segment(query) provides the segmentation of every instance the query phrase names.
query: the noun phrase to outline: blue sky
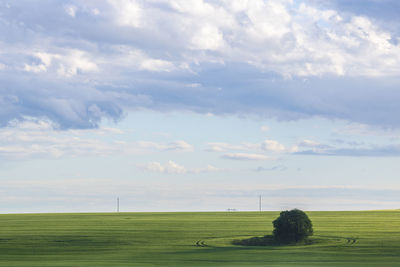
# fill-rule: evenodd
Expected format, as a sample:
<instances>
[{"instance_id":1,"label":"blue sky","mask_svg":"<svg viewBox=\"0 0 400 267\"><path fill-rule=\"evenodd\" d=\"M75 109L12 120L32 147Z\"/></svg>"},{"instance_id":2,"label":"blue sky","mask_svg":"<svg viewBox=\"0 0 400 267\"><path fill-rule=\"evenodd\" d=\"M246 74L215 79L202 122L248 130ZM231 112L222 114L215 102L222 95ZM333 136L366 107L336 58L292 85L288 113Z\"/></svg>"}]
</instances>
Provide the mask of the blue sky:
<instances>
[{"instance_id":1,"label":"blue sky","mask_svg":"<svg viewBox=\"0 0 400 267\"><path fill-rule=\"evenodd\" d=\"M263 195L264 210L277 210L297 207L309 210L343 210L399 208L400 183L398 179L400 148L400 105L400 23L397 17L400 7L397 1L352 1L232 0L228 1L182 0L146 0L72 1L0 1L0 205L1 212L113 211L119 195L122 211L195 211L235 209L253 210L258 208L258 195Z\"/></svg>"}]
</instances>

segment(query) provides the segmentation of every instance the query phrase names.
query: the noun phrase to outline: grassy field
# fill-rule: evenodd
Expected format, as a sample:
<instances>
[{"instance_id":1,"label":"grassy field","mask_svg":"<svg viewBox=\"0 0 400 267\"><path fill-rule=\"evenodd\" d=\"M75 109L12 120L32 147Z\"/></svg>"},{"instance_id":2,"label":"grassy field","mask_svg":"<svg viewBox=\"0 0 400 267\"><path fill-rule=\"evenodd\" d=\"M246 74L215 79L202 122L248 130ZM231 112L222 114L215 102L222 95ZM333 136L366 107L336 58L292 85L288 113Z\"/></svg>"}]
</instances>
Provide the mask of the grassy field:
<instances>
[{"instance_id":1,"label":"grassy field","mask_svg":"<svg viewBox=\"0 0 400 267\"><path fill-rule=\"evenodd\" d=\"M314 243L310 245L298 246L248 247L231 245L232 240L268 234L272 231L272 221L280 214L276 212L168 213L107 213L85 214L46 214L0 215L0 266L222 266L400 266L400 211L359 211L355 212L307 212L314 225Z\"/></svg>"}]
</instances>

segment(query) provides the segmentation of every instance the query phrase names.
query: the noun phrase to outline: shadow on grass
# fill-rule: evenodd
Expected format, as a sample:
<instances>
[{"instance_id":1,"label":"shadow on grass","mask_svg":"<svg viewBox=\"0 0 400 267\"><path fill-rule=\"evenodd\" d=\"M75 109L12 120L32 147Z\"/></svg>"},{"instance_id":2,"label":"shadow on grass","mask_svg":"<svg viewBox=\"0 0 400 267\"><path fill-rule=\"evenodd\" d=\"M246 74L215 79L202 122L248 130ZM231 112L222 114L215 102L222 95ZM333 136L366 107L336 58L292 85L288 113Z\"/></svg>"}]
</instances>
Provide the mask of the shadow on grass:
<instances>
[{"instance_id":1,"label":"shadow on grass","mask_svg":"<svg viewBox=\"0 0 400 267\"><path fill-rule=\"evenodd\" d=\"M244 239L237 240L239 239L237 239L232 241L233 246L234 245L247 246L275 246L294 245L310 245L314 243L311 239L307 239L300 242L284 243L276 241L272 235L266 235L262 237L255 237Z\"/></svg>"}]
</instances>

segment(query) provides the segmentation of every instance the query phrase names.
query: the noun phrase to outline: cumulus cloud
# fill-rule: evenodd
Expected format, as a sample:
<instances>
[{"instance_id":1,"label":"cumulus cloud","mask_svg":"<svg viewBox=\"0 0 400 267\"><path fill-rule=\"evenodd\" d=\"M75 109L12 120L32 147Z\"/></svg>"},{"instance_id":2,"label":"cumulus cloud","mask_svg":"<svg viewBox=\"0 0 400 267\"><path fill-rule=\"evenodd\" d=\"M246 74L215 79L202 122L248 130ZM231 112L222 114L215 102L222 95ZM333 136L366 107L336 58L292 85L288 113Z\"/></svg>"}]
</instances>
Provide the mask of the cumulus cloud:
<instances>
[{"instance_id":1,"label":"cumulus cloud","mask_svg":"<svg viewBox=\"0 0 400 267\"><path fill-rule=\"evenodd\" d=\"M193 174L204 173L220 171L222 170L211 165L206 166L208 167L202 168L186 168L185 166L181 165L178 164L171 160L164 164L164 165L158 162L150 162L146 164L138 166L142 169L146 171L159 173L166 174L184 174L188 173Z\"/></svg>"},{"instance_id":2,"label":"cumulus cloud","mask_svg":"<svg viewBox=\"0 0 400 267\"><path fill-rule=\"evenodd\" d=\"M49 71L50 66L54 68L57 74L63 77L70 77L76 75L80 72L93 72L98 71L98 67L95 63L90 61L87 57L87 53L83 51L77 50L70 50L65 52L65 54L54 54L43 52L35 52L30 55L38 60L30 64L26 63L25 64L23 69L28 72L32 72L36 73L45 72Z\"/></svg>"},{"instance_id":3,"label":"cumulus cloud","mask_svg":"<svg viewBox=\"0 0 400 267\"><path fill-rule=\"evenodd\" d=\"M209 26L211 25L207 25L202 27L198 33L192 37L191 43L191 47L194 49L203 50L217 50L223 47L224 45L224 41L222 33L220 32L219 31L217 27Z\"/></svg>"},{"instance_id":4,"label":"cumulus cloud","mask_svg":"<svg viewBox=\"0 0 400 267\"><path fill-rule=\"evenodd\" d=\"M261 148L266 151L271 152L280 153L285 151L286 150L285 146L274 140L266 140L261 144Z\"/></svg>"},{"instance_id":5,"label":"cumulus cloud","mask_svg":"<svg viewBox=\"0 0 400 267\"><path fill-rule=\"evenodd\" d=\"M400 50L398 30L385 26L385 17L355 10L348 12L340 5L327 5L317 1L289 1L267 0L242 1L166 0L143 1L129 0L107 1L62 1L35 3L27 0L0 4L3 11L0 26L0 34L7 37L0 42L0 81L3 85L0 91L0 99L3 108L0 112L0 125L4 127L9 121L26 117L44 117L60 125L60 129L97 127L103 119L120 120L125 113L142 108L158 110L190 110L207 114L254 114L258 116L288 120L319 116L381 126L400 127L400 119L392 115L399 111L400 94L398 90L400 69ZM374 112L367 112L374 101ZM372 0L368 0L369 5L376 6Z\"/></svg>"},{"instance_id":6,"label":"cumulus cloud","mask_svg":"<svg viewBox=\"0 0 400 267\"><path fill-rule=\"evenodd\" d=\"M180 165L170 160L165 165L161 165L161 163L157 162L151 162L144 166L143 169L147 170L147 171L163 173L170 174L182 174L187 172L186 168L182 165Z\"/></svg>"},{"instance_id":7,"label":"cumulus cloud","mask_svg":"<svg viewBox=\"0 0 400 267\"><path fill-rule=\"evenodd\" d=\"M140 26L141 25L142 13L143 15L142 9L138 1L134 0L111 0L107 2L114 8L117 15L116 17L115 15L115 20L119 25L123 26L127 26L136 28Z\"/></svg>"}]
</instances>

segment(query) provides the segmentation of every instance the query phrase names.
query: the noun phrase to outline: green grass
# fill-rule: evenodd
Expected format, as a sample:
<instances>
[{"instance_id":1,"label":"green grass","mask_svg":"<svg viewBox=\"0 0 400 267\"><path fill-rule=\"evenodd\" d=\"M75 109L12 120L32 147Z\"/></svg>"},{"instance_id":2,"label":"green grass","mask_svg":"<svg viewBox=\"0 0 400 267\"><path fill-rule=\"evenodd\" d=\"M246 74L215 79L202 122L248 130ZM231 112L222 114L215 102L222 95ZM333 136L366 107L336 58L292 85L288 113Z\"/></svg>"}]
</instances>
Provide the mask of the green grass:
<instances>
[{"instance_id":1,"label":"green grass","mask_svg":"<svg viewBox=\"0 0 400 267\"><path fill-rule=\"evenodd\" d=\"M232 245L232 240L270 234L272 230L272 221L280 214L276 212L186 213L118 213L74 214L36 214L0 215L0 266L222 266L400 266L400 211L360 211L358 212L307 212L314 225L314 237L311 245L293 246L244 246Z\"/></svg>"}]
</instances>

